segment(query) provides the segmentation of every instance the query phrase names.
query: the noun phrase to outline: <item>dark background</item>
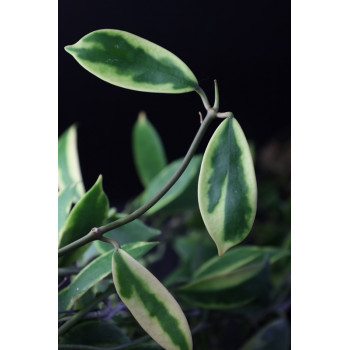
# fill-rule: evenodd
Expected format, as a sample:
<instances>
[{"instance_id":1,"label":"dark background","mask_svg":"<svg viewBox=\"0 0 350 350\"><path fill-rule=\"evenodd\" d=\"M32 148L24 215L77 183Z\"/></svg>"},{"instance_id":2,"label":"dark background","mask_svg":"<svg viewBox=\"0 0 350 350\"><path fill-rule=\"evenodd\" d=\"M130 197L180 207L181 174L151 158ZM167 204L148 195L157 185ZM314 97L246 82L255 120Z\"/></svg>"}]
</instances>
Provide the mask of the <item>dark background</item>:
<instances>
[{"instance_id":1,"label":"dark background","mask_svg":"<svg viewBox=\"0 0 350 350\"><path fill-rule=\"evenodd\" d=\"M59 118L58 125L60 134L74 122L78 122L78 142L82 172L86 188L92 186L100 173L104 175L104 189L112 201L119 204L140 192L142 188L135 171L131 150L131 130L140 110L145 110L150 120L159 132L164 143L169 161L184 156L199 126L198 110L205 111L197 93L176 94L172 95L136 92L113 86L99 79L86 71L64 50L64 46L75 43L83 36L94 30L105 28L120 29L140 36L168 49L183 60L193 72L212 103L213 99L213 80L217 79L220 92L220 111L232 111L242 127L248 140L253 141L257 151L272 140L287 141L290 137L290 2L277 0L257 1L212 1L207 4L200 1L121 1L60 0L58 4L59 10ZM206 144L219 121L214 121L198 151L203 152Z\"/></svg>"}]
</instances>

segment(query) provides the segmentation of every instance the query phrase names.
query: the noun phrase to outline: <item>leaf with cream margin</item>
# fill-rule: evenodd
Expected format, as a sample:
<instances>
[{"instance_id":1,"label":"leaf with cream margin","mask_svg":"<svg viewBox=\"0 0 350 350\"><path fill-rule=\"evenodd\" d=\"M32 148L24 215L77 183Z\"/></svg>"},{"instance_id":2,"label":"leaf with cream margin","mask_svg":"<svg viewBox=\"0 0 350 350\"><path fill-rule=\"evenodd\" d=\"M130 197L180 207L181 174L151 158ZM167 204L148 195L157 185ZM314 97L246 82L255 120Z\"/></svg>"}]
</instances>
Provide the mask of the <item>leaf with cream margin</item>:
<instances>
[{"instance_id":1,"label":"leaf with cream margin","mask_svg":"<svg viewBox=\"0 0 350 350\"><path fill-rule=\"evenodd\" d=\"M73 56L77 61L81 65L91 73L103 80L117 86L137 91L167 93L183 93L193 91L198 87L198 81L186 64L173 54L167 50L147 40L133 34L124 31L111 29L101 29L92 32L80 39L76 44L65 47L65 50Z\"/></svg>"},{"instance_id":2,"label":"leaf with cream margin","mask_svg":"<svg viewBox=\"0 0 350 350\"><path fill-rule=\"evenodd\" d=\"M201 215L208 231L217 246L218 254L222 255L230 248L238 244L246 238L250 231L255 218L257 203L257 188L254 167L247 140L240 126L235 118L227 118L218 127L211 138L206 149L201 166L198 185L198 198Z\"/></svg>"},{"instance_id":3,"label":"leaf with cream margin","mask_svg":"<svg viewBox=\"0 0 350 350\"><path fill-rule=\"evenodd\" d=\"M71 284L61 291L59 292L58 299L58 310L67 310L71 308L76 300L86 293L91 288L111 273L111 259L114 251L113 247L109 244L112 249L95 259L80 271ZM135 242L122 245L122 249L123 249L136 259L141 257L159 243L157 242Z\"/></svg>"},{"instance_id":4,"label":"leaf with cream margin","mask_svg":"<svg viewBox=\"0 0 350 350\"><path fill-rule=\"evenodd\" d=\"M58 187L60 191L70 186L75 185L76 192L75 190L74 203L78 200L84 195L85 191L82 178L79 161L77 145L77 129L76 125L72 125L59 137L58 142Z\"/></svg>"},{"instance_id":5,"label":"leaf with cream margin","mask_svg":"<svg viewBox=\"0 0 350 350\"><path fill-rule=\"evenodd\" d=\"M114 283L119 296L140 325L157 343L167 350L192 350L192 338L188 323L180 307L176 301L166 288L160 283L158 279L126 252L122 249L114 252L112 259L112 270Z\"/></svg>"}]
</instances>

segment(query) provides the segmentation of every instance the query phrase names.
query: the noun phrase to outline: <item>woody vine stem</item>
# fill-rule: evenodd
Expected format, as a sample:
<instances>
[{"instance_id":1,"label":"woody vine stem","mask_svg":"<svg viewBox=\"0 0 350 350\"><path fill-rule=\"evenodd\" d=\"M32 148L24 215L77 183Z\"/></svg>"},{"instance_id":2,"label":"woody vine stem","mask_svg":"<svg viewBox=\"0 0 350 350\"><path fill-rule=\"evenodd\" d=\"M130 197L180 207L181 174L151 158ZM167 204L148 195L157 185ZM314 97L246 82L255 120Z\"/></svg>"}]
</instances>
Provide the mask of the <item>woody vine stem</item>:
<instances>
[{"instance_id":1,"label":"woody vine stem","mask_svg":"<svg viewBox=\"0 0 350 350\"><path fill-rule=\"evenodd\" d=\"M126 224L136 219L142 215L160 200L165 195L181 176L187 167L195 153L201 140L203 137L210 123L216 118L232 118L233 114L230 112L226 112L222 113L218 112L219 104L219 99L218 86L216 80L214 81L215 87L215 99L213 107L210 107L207 97L204 91L198 86L196 90L200 97L207 112L204 119L201 118L201 125L182 163L175 173L158 193L146 203L136 210L128 215L106 225L96 228L92 228L90 232L81 238L65 246L58 250L58 255L59 257L84 245L96 240L102 240L106 241L106 238L102 236L111 230ZM116 249L119 249L119 244L115 241L110 243L114 244Z\"/></svg>"}]
</instances>

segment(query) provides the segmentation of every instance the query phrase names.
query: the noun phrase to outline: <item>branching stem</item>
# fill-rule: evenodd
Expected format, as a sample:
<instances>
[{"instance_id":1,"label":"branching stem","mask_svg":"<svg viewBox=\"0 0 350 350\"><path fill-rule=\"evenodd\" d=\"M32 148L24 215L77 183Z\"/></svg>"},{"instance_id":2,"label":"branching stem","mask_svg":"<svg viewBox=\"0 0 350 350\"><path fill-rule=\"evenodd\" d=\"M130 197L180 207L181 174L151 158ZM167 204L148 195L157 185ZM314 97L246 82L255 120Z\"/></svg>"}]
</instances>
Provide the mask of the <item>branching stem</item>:
<instances>
[{"instance_id":1,"label":"branching stem","mask_svg":"<svg viewBox=\"0 0 350 350\"><path fill-rule=\"evenodd\" d=\"M196 91L200 96L207 111L206 115L191 145L180 166L170 179L159 192L152 197L149 201L133 212L115 221L98 228L93 228L88 234L58 250L58 255L59 257L86 244L99 239L105 240L103 236L105 233L128 223L138 218L146 212L163 197L176 182L187 168L197 149L199 144L205 133L209 125L215 117L225 118L233 116L231 112L222 113L218 113L216 109L210 107L206 94L199 86ZM214 105L217 109L219 101L217 85L215 81L215 101Z\"/></svg>"}]
</instances>

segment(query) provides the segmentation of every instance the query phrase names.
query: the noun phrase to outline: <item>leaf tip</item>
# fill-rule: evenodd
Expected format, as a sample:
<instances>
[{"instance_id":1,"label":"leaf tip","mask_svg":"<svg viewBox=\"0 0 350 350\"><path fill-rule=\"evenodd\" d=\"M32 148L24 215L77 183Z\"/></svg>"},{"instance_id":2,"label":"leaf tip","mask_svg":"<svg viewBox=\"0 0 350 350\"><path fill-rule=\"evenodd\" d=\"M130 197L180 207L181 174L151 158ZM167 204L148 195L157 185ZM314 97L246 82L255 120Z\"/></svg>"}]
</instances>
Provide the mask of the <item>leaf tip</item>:
<instances>
[{"instance_id":1,"label":"leaf tip","mask_svg":"<svg viewBox=\"0 0 350 350\"><path fill-rule=\"evenodd\" d=\"M140 111L138 115L138 120L139 122L143 122L147 120L147 116L145 111Z\"/></svg>"},{"instance_id":2,"label":"leaf tip","mask_svg":"<svg viewBox=\"0 0 350 350\"><path fill-rule=\"evenodd\" d=\"M73 45L68 45L64 47L65 51L69 53L69 54L73 54Z\"/></svg>"}]
</instances>

